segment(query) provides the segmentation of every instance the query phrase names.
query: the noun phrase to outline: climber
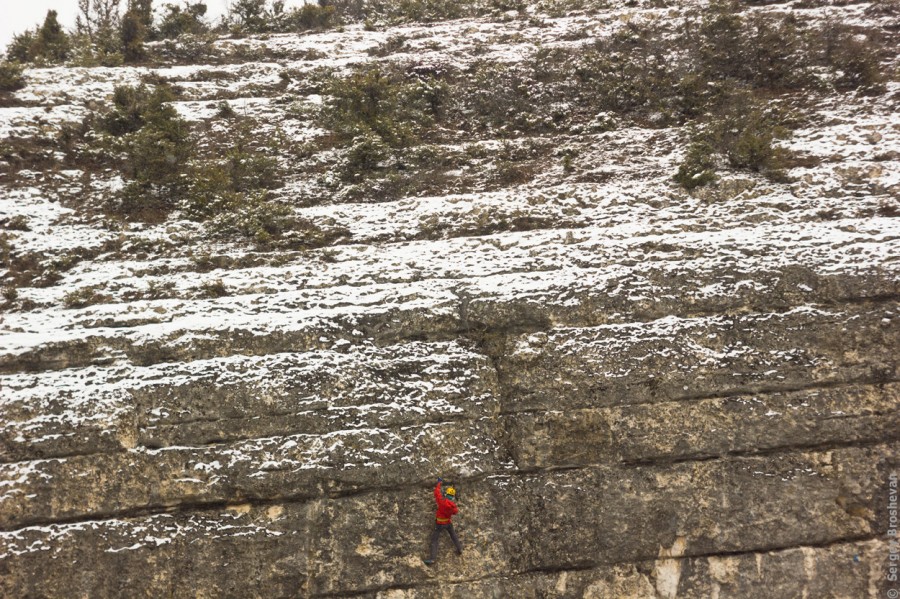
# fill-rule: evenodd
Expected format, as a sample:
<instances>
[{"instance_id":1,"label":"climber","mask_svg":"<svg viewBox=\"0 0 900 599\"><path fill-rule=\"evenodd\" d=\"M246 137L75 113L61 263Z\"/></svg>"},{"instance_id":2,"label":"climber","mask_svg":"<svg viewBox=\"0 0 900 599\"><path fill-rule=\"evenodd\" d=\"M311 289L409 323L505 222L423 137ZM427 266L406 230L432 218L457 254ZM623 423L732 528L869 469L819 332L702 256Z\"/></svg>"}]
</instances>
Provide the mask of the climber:
<instances>
[{"instance_id":1,"label":"climber","mask_svg":"<svg viewBox=\"0 0 900 599\"><path fill-rule=\"evenodd\" d=\"M462 555L462 548L451 522L451 517L459 512L455 502L456 494L454 487L450 486L442 491L443 478L438 478L434 491L435 500L437 505L436 520L435 526L431 536L430 555L428 559L423 560L426 565L431 566L435 561L437 553L441 532L446 530L455 546L457 555Z\"/></svg>"}]
</instances>

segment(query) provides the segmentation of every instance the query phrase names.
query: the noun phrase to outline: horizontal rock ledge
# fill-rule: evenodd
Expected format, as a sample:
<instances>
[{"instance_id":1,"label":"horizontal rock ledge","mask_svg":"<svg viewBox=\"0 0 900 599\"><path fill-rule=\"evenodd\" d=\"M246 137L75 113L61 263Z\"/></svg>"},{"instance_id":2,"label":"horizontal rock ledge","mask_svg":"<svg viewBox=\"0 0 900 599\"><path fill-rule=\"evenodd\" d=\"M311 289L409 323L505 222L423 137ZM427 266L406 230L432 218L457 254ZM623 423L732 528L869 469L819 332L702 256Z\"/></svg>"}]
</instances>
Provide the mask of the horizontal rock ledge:
<instances>
[{"instance_id":1,"label":"horizontal rock ledge","mask_svg":"<svg viewBox=\"0 0 900 599\"><path fill-rule=\"evenodd\" d=\"M628 468L598 467L558 472L494 476L460 484L462 510L456 525L467 550L464 560L457 560L445 546L437 574L448 582L525 572L599 568L606 564L652 562L662 558L685 558L742 553L808 545L824 545L854 538L874 538L886 523L882 494L889 469L898 467L900 448L896 443L871 447ZM421 584L436 574L421 564L433 515L429 488L417 487L296 503L236 506L225 509L32 527L0 534L0 584L41 596L59 596L74 589L90 589L93 597L113 597L129 588L132 595L182 594L182 589L204 587L226 594L255 589L254 595L287 596L360 592ZM666 559L661 571L674 566Z\"/></svg>"}]
</instances>

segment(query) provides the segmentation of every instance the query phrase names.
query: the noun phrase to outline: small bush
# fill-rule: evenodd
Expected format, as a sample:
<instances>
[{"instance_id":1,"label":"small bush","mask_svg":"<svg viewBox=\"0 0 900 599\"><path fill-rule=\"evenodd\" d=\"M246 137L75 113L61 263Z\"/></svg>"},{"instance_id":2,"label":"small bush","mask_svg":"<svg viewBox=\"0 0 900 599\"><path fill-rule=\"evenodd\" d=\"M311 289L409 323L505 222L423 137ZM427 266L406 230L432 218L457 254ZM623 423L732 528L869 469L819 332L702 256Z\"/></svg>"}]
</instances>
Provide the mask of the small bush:
<instances>
[{"instance_id":1,"label":"small bush","mask_svg":"<svg viewBox=\"0 0 900 599\"><path fill-rule=\"evenodd\" d=\"M228 102L223 100L217 106L216 117L226 119L231 119L236 118L237 114L232 106Z\"/></svg>"},{"instance_id":2,"label":"small bush","mask_svg":"<svg viewBox=\"0 0 900 599\"><path fill-rule=\"evenodd\" d=\"M395 22L407 21L424 22L432 22L459 18L463 16L466 2L462 0L455 2L447 2L443 0L399 0L384 5L387 20Z\"/></svg>"},{"instance_id":3,"label":"small bush","mask_svg":"<svg viewBox=\"0 0 900 599\"><path fill-rule=\"evenodd\" d=\"M290 207L270 200L265 192L257 192L252 194L232 196L232 200L226 209L222 209L212 216L208 223L208 229L215 237L223 239L242 239L249 240L262 247L291 245L291 233L306 231L311 225L296 216Z\"/></svg>"},{"instance_id":4,"label":"small bush","mask_svg":"<svg viewBox=\"0 0 900 599\"><path fill-rule=\"evenodd\" d=\"M216 281L202 283L201 289L201 295L208 298L218 298L227 296L231 293L229 291L221 279L214 280Z\"/></svg>"},{"instance_id":5,"label":"small bush","mask_svg":"<svg viewBox=\"0 0 900 599\"><path fill-rule=\"evenodd\" d=\"M3 61L0 65L0 92L12 92L17 91L25 87L26 83L23 74L23 69L21 65L17 63Z\"/></svg>"},{"instance_id":6,"label":"small bush","mask_svg":"<svg viewBox=\"0 0 900 599\"><path fill-rule=\"evenodd\" d=\"M126 172L131 178L156 185L167 185L175 183L180 176L183 166L191 158L193 146L188 126L172 108L156 116L145 126L125 138L122 145L126 158Z\"/></svg>"},{"instance_id":7,"label":"small bush","mask_svg":"<svg viewBox=\"0 0 900 599\"><path fill-rule=\"evenodd\" d=\"M273 189L279 187L282 183L282 174L277 159L258 150L254 150L237 142L226 154L225 168L230 181L230 186L233 191L242 192L264 189Z\"/></svg>"},{"instance_id":8,"label":"small bush","mask_svg":"<svg viewBox=\"0 0 900 599\"><path fill-rule=\"evenodd\" d=\"M391 156L390 148L377 136L369 134L354 139L351 146L348 150L341 168L341 178L346 181L357 181L380 168Z\"/></svg>"},{"instance_id":9,"label":"small bush","mask_svg":"<svg viewBox=\"0 0 900 599\"><path fill-rule=\"evenodd\" d=\"M287 17L287 29L302 31L314 29L324 29L329 28L337 24L336 12L334 6L319 4L305 4L298 9L294 9Z\"/></svg>"},{"instance_id":10,"label":"small bush","mask_svg":"<svg viewBox=\"0 0 900 599\"><path fill-rule=\"evenodd\" d=\"M199 34L184 34L175 39L167 39L153 48L154 57L160 60L191 64L216 61L222 59L222 54L215 46L216 36L212 33L203 33Z\"/></svg>"},{"instance_id":11,"label":"small bush","mask_svg":"<svg viewBox=\"0 0 900 599\"><path fill-rule=\"evenodd\" d=\"M608 39L600 41L580 56L575 64L575 75L582 88L580 92L592 105L595 111L633 114L637 116L672 112L674 99L670 90L678 88L679 70L671 61L667 49L673 42L667 41L663 33L648 26L628 25Z\"/></svg>"},{"instance_id":12,"label":"small bush","mask_svg":"<svg viewBox=\"0 0 900 599\"><path fill-rule=\"evenodd\" d=\"M531 180L534 175L535 167L533 163L528 160L532 152L532 148L528 144L518 147L511 143L505 142L493 155L493 162L494 170L493 179L501 185L505 186L522 184Z\"/></svg>"},{"instance_id":13,"label":"small bush","mask_svg":"<svg viewBox=\"0 0 900 599\"><path fill-rule=\"evenodd\" d=\"M706 185L716 180L716 162L714 149L706 142L693 142L689 147L684 159L680 165L675 176L675 181L684 188L689 190Z\"/></svg>"},{"instance_id":14,"label":"small bush","mask_svg":"<svg viewBox=\"0 0 900 599\"><path fill-rule=\"evenodd\" d=\"M700 44L696 54L699 64L708 79L747 79L749 75L744 34L744 24L739 5L735 0L714 0L702 14L699 28Z\"/></svg>"},{"instance_id":15,"label":"small bush","mask_svg":"<svg viewBox=\"0 0 900 599\"><path fill-rule=\"evenodd\" d=\"M780 123L783 119L782 115L747 92L738 92L729 96L715 112L705 118L703 133L695 135L689 152L676 177L679 183L689 189L693 180L710 182L710 176L703 173L708 170L714 173L714 165L711 161L713 152L723 155L730 166L762 173L775 180L780 180L790 157L787 152L774 144L777 139L785 136L787 131Z\"/></svg>"},{"instance_id":16,"label":"small bush","mask_svg":"<svg viewBox=\"0 0 900 599\"><path fill-rule=\"evenodd\" d=\"M534 175L534 165L526 164L505 160L501 160L496 163L496 180L502 185L517 185L526 183L532 179Z\"/></svg>"},{"instance_id":17,"label":"small bush","mask_svg":"<svg viewBox=\"0 0 900 599\"><path fill-rule=\"evenodd\" d=\"M796 20L789 16L779 19L758 14L747 20L743 35L748 66L748 75L755 86L768 89L800 89L814 81L810 70L811 63L807 41Z\"/></svg>"},{"instance_id":18,"label":"small bush","mask_svg":"<svg viewBox=\"0 0 900 599\"><path fill-rule=\"evenodd\" d=\"M31 230L28 224L28 219L23 215L17 215L1 222L0 223L0 227L9 230L23 231L26 232Z\"/></svg>"},{"instance_id":19,"label":"small bush","mask_svg":"<svg viewBox=\"0 0 900 599\"><path fill-rule=\"evenodd\" d=\"M34 51L36 40L36 32L27 30L19 34L14 34L12 41L7 47L6 52L7 58L11 61L15 61L21 63L25 63L33 61L35 57Z\"/></svg>"},{"instance_id":20,"label":"small bush","mask_svg":"<svg viewBox=\"0 0 900 599\"><path fill-rule=\"evenodd\" d=\"M836 72L835 86L841 90L860 90L878 93L884 90L884 75L881 68L879 53L879 45L873 37L859 34L844 28L839 28L838 32L832 34L837 38L826 52L828 64Z\"/></svg>"},{"instance_id":21,"label":"small bush","mask_svg":"<svg viewBox=\"0 0 900 599\"><path fill-rule=\"evenodd\" d=\"M107 301L111 298L100 291L101 288L97 286L89 286L68 292L63 298L63 303L66 308L81 308Z\"/></svg>"},{"instance_id":22,"label":"small bush","mask_svg":"<svg viewBox=\"0 0 900 599\"><path fill-rule=\"evenodd\" d=\"M70 42L69 37L62 29L57 19L57 12L54 10L49 10L46 16L44 23L38 31L35 41L34 53L36 57L39 57L51 62L61 62L68 58L70 51Z\"/></svg>"},{"instance_id":23,"label":"small bush","mask_svg":"<svg viewBox=\"0 0 900 599\"><path fill-rule=\"evenodd\" d=\"M113 94L113 109L100 120L99 125L104 132L117 137L138 131L152 119L162 119L173 118L172 108L167 108L165 104L175 99L170 87L166 85L159 85L149 88L145 85L139 86L115 86Z\"/></svg>"},{"instance_id":24,"label":"small bush","mask_svg":"<svg viewBox=\"0 0 900 599\"><path fill-rule=\"evenodd\" d=\"M267 9L266 4L266 0L237 0L229 5L229 10L226 16L227 21L231 24L233 31L244 33L260 33L265 32L270 29L268 23L270 22L271 14Z\"/></svg>"},{"instance_id":25,"label":"small bush","mask_svg":"<svg viewBox=\"0 0 900 599\"><path fill-rule=\"evenodd\" d=\"M276 148L255 146L251 134L253 125L251 121L237 123L229 140L230 146L222 158L213 156L193 166L188 175L187 189L181 205L187 217L200 221L208 220L219 214L236 210L244 200L244 195L277 188L282 184L282 173L277 160L272 154Z\"/></svg>"},{"instance_id":26,"label":"small bush","mask_svg":"<svg viewBox=\"0 0 900 599\"><path fill-rule=\"evenodd\" d=\"M542 102L535 102L531 92L538 84L527 69L488 62L478 62L471 67L452 95L455 111L470 116L473 125L484 130L496 130L500 132L526 132L540 130L545 122L539 117Z\"/></svg>"},{"instance_id":27,"label":"small bush","mask_svg":"<svg viewBox=\"0 0 900 599\"><path fill-rule=\"evenodd\" d=\"M777 159L779 155L774 144L775 139L781 133L776 125L775 117L760 106L755 106L751 100L738 97L718 116L713 119L711 130L712 142L727 158L731 167L744 168L759 172L775 170L781 166Z\"/></svg>"}]
</instances>

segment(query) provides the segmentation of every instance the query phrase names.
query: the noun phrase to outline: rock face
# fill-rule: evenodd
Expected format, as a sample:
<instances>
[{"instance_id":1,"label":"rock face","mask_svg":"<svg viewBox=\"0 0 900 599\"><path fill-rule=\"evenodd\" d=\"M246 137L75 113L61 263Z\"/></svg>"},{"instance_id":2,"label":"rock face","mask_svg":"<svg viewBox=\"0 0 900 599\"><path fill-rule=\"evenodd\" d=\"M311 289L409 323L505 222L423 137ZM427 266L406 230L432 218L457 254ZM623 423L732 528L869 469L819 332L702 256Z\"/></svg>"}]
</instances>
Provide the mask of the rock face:
<instances>
[{"instance_id":1,"label":"rock face","mask_svg":"<svg viewBox=\"0 0 900 599\"><path fill-rule=\"evenodd\" d=\"M711 196L679 190L671 181L685 134L680 128L627 128L543 141L579 149L581 176L566 178L559 164L543 164L533 180L504 189L368 202L335 198L294 211L330 234L328 246L300 251L250 251L246 244L208 240L198 225L173 217L160 224L126 224L119 230L68 205L62 192L99 193L105 176L72 170L18 171L0 198L5 217L27 217L29 228L7 235L7 281L27 255L46 263L77 255L51 285L38 278L20 286L0 325L0 595L7 597L370 597L385 599L522 597L645 598L847 598L887 596L889 479L900 469L900 228L896 216L900 162L897 158L896 82L882 95L833 92L810 107L809 125L784 143L816 157L775 182L748 171L727 171ZM541 44L563 48L576 31L601 37L614 23L679 15L678 9L612 7L598 13L561 17L532 6L526 16L484 17L371 31L358 24L333 32L218 41L217 47L247 46L244 61L212 66L30 69L16 105L0 108L0 128L9 139L42 138L84 115L84 101L152 73L179 83L184 96L174 105L197 125L209 122L216 100L226 96L267 127L292 118L284 129L299 140L321 134L281 99L278 72L290 69L294 104L319 101L301 82L317 70L387 60L378 48L402 34L424 65L472 60L467 36L477 34L488 59L514 61ZM422 564L433 520L432 484L441 475L461 490L456 527L466 551L459 558L445 544L434 568ZM881 27L878 14L853 5L833 9L869 28ZM315 177L296 171L276 193L287 202ZM103 293L81 308L64 301L75 290L103 285ZM798 19L821 19L819 10L799 8ZM224 295L197 292L213 282L224 286Z\"/></svg>"}]
</instances>

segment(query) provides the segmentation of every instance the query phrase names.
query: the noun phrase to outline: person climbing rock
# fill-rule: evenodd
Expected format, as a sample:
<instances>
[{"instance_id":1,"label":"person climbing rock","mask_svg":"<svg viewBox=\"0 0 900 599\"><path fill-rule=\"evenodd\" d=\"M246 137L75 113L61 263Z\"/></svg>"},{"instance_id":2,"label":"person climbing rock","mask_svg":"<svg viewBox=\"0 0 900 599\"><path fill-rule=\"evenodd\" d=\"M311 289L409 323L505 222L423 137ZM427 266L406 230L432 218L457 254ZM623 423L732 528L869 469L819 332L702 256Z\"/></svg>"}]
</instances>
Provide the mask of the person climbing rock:
<instances>
[{"instance_id":1,"label":"person climbing rock","mask_svg":"<svg viewBox=\"0 0 900 599\"><path fill-rule=\"evenodd\" d=\"M435 526L431 536L430 555L428 559L423 560L426 565L431 566L435 561L441 534L446 531L454 544L458 555L462 555L462 548L451 521L452 517L458 513L458 508L455 502L456 494L454 487L450 486L442 490L443 478L438 478L434 491L434 495L437 506Z\"/></svg>"}]
</instances>

